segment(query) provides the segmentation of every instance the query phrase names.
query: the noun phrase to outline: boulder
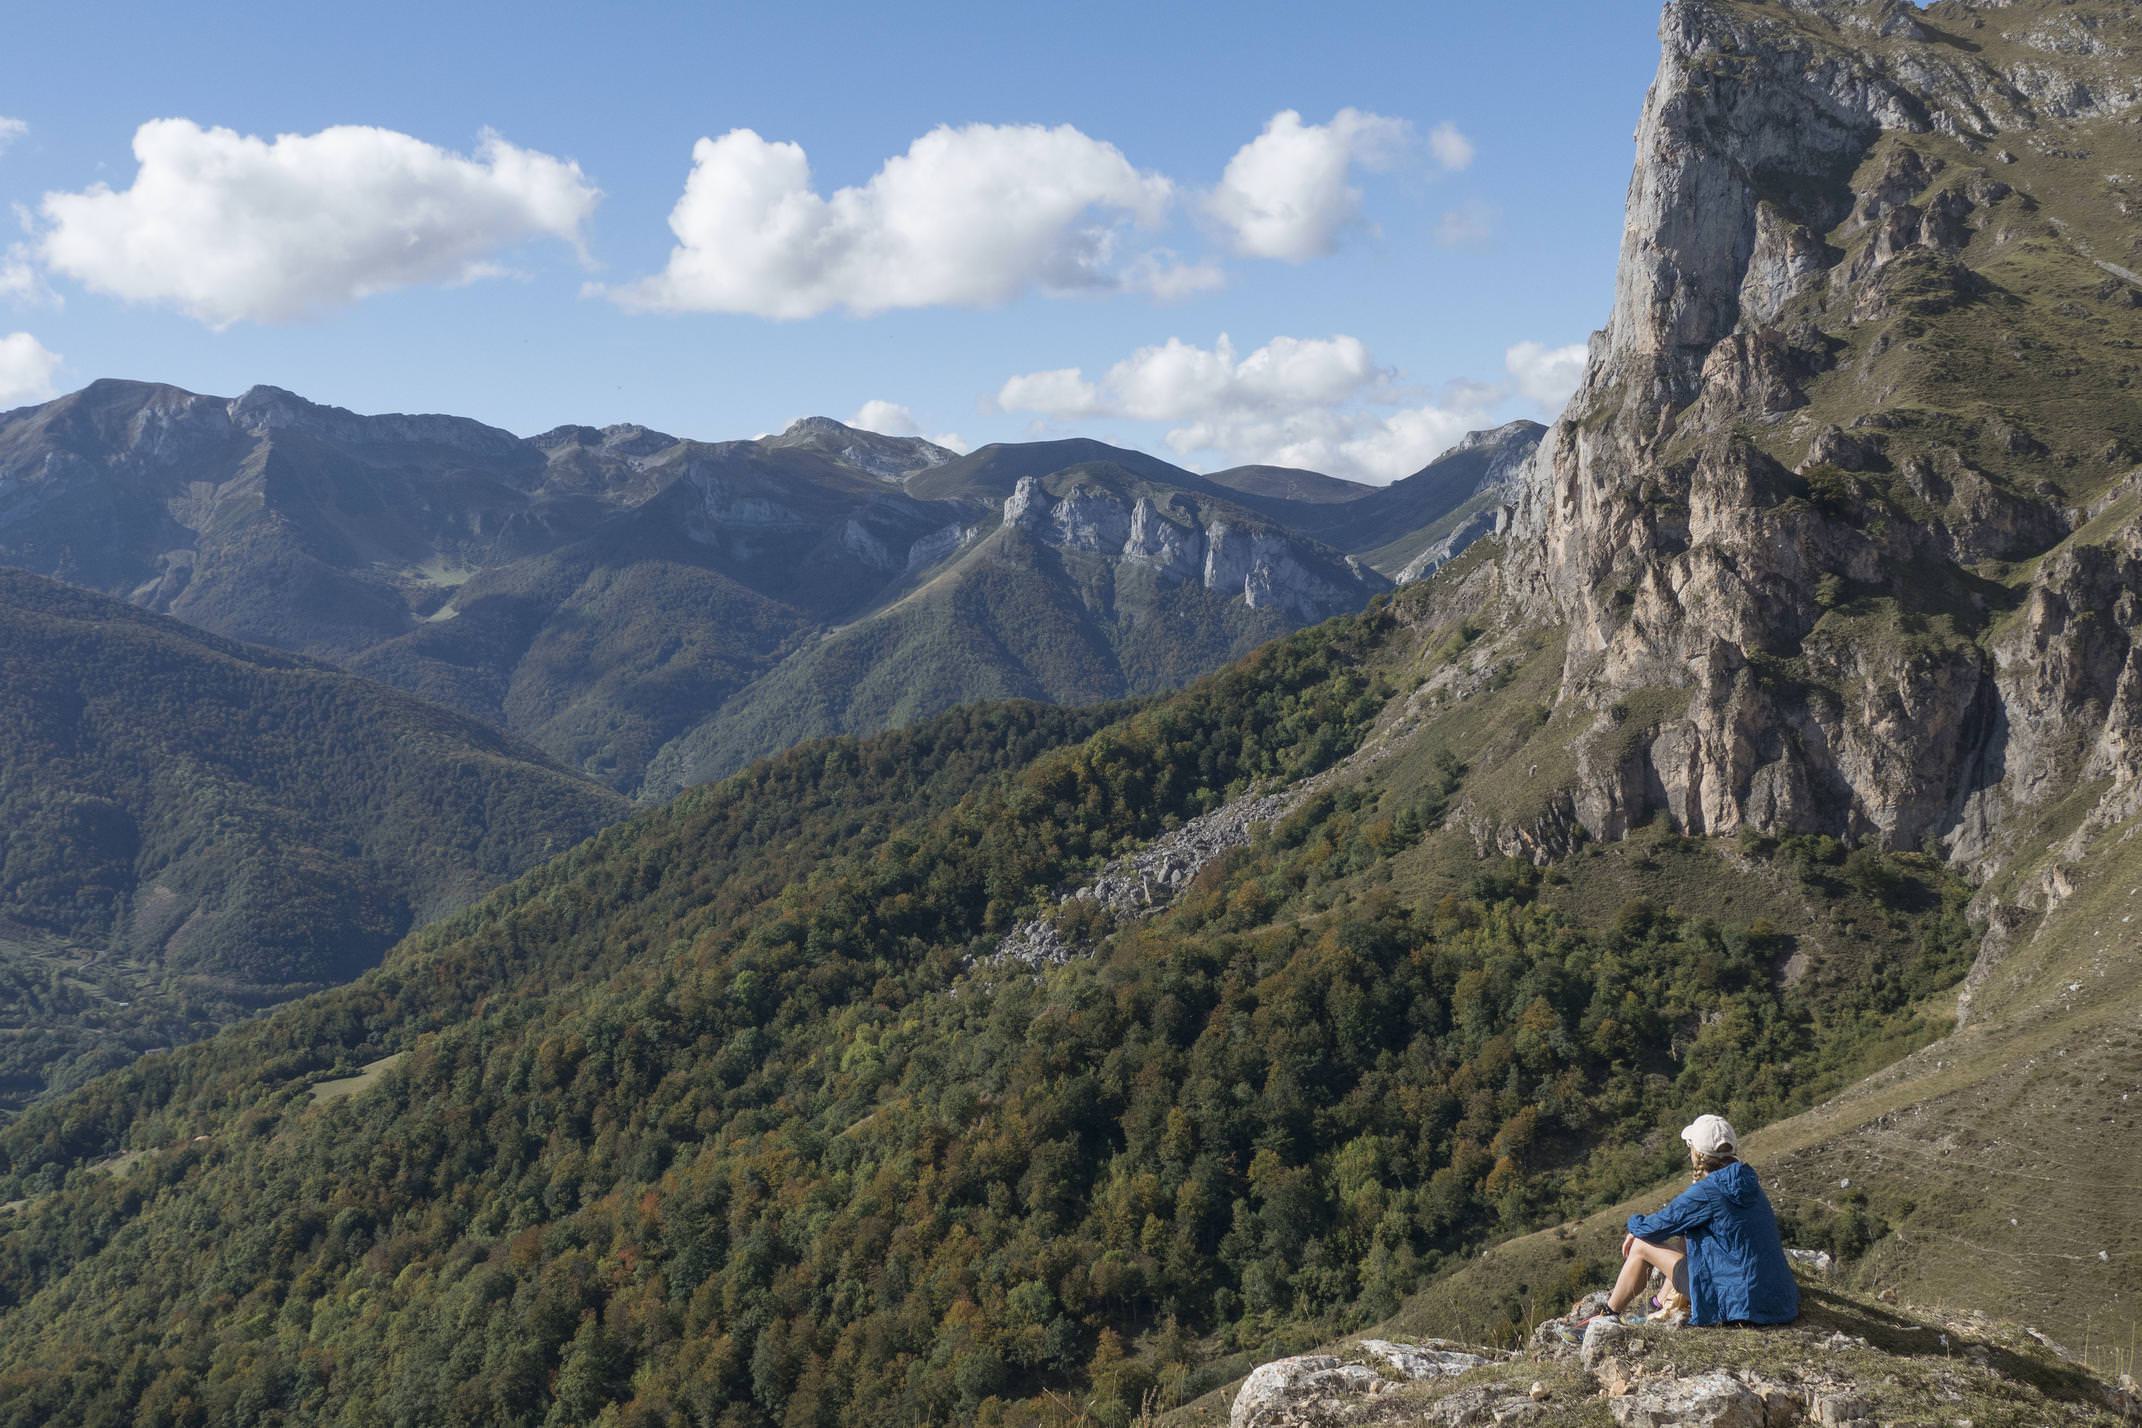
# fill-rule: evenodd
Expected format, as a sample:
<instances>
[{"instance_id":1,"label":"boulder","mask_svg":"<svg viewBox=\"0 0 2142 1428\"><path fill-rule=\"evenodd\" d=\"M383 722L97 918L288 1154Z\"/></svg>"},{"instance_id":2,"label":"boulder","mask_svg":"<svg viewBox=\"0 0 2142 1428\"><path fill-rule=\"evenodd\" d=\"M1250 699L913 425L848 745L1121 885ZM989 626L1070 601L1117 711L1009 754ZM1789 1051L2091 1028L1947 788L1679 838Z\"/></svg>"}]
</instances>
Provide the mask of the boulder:
<instances>
[{"instance_id":1,"label":"boulder","mask_svg":"<svg viewBox=\"0 0 2142 1428\"><path fill-rule=\"evenodd\" d=\"M1408 1380L1419 1380L1456 1375L1492 1362L1488 1357L1445 1340L1431 1340L1420 1344L1399 1343L1377 1339L1359 1340L1358 1348L1376 1366L1396 1377Z\"/></svg>"},{"instance_id":2,"label":"boulder","mask_svg":"<svg viewBox=\"0 0 2142 1428\"><path fill-rule=\"evenodd\" d=\"M1229 1428L1260 1428L1353 1421L1350 1411L1364 1406L1375 1395L1402 1382L1447 1379L1493 1362L1501 1356L1442 1340L1407 1343L1367 1338L1358 1342L1347 1358L1326 1354L1303 1355L1263 1364L1246 1379L1232 1406ZM1444 1411L1440 1402L1429 1419L1439 1424L1489 1424L1513 1421L1501 1415L1514 1401L1533 1409L1531 1401L1507 1387L1491 1386L1482 1390L1467 1390L1444 1402L1459 1402L1457 1419L1433 1416Z\"/></svg>"},{"instance_id":3,"label":"boulder","mask_svg":"<svg viewBox=\"0 0 2142 1428\"><path fill-rule=\"evenodd\" d=\"M1764 1397L1728 1373L1712 1372L1685 1378L1649 1380L1636 1387L1628 1396L1611 1400L1610 1409L1619 1428L1768 1428L1770 1413Z\"/></svg>"},{"instance_id":4,"label":"boulder","mask_svg":"<svg viewBox=\"0 0 2142 1428\"><path fill-rule=\"evenodd\" d=\"M1457 1391L1439 1399L1425 1409L1417 1421L1439 1428L1495 1428L1535 1421L1544 1416L1542 1405L1506 1385L1490 1385Z\"/></svg>"},{"instance_id":5,"label":"boulder","mask_svg":"<svg viewBox=\"0 0 2142 1428\"><path fill-rule=\"evenodd\" d=\"M1312 1413L1339 1400L1365 1396L1384 1381L1374 1369L1346 1362L1335 1356L1311 1354L1277 1360L1260 1366L1247 1377L1233 1404L1229 1421L1230 1428L1273 1428L1299 1422Z\"/></svg>"},{"instance_id":6,"label":"boulder","mask_svg":"<svg viewBox=\"0 0 2142 1428\"><path fill-rule=\"evenodd\" d=\"M1633 1327L1611 1318L1593 1319L1585 1328L1579 1353L1581 1361L1587 1370L1595 1369L1601 1361L1641 1351L1641 1337Z\"/></svg>"}]
</instances>

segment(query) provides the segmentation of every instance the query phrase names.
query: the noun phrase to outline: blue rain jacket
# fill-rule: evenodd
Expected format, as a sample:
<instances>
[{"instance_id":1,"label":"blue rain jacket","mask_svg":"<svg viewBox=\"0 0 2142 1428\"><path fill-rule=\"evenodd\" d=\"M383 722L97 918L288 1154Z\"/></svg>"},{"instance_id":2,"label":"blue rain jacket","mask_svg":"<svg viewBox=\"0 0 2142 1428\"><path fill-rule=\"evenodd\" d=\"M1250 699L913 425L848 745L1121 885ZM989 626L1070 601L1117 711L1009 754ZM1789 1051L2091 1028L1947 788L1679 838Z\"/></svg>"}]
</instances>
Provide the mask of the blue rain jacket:
<instances>
[{"instance_id":1,"label":"blue rain jacket","mask_svg":"<svg viewBox=\"0 0 2142 1428\"><path fill-rule=\"evenodd\" d=\"M1788 1324L1799 1316L1798 1289L1784 1252L1774 1213L1753 1169L1737 1161L1700 1179L1657 1214L1630 1216L1627 1232L1643 1240L1659 1243L1678 1235L1687 1238L1687 1275L1692 1325L1727 1323Z\"/></svg>"}]
</instances>

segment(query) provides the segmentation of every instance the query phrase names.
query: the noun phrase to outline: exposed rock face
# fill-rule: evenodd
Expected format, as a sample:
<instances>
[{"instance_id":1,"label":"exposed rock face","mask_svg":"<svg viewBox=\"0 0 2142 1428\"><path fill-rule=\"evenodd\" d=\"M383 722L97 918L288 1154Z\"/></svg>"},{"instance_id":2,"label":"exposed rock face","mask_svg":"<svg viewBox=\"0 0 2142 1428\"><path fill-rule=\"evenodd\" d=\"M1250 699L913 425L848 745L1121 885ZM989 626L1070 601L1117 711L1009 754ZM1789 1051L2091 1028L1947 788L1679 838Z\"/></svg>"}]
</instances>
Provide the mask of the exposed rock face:
<instances>
[{"instance_id":1,"label":"exposed rock face","mask_svg":"<svg viewBox=\"0 0 2142 1428\"><path fill-rule=\"evenodd\" d=\"M1500 526L1503 511L1517 498L1527 467L1547 429L1531 421L1518 421L1469 434L1418 472L1336 508L1304 527L1321 540L1344 549L1371 554L1378 569L1391 573L1400 584L1425 578Z\"/></svg>"},{"instance_id":2,"label":"exposed rock face","mask_svg":"<svg viewBox=\"0 0 2142 1428\"><path fill-rule=\"evenodd\" d=\"M1476 486L1476 491L1515 493L1521 488L1526 468L1547 430L1530 420L1517 420L1495 427L1469 433L1437 461L1477 453L1486 459Z\"/></svg>"},{"instance_id":3,"label":"exposed rock face","mask_svg":"<svg viewBox=\"0 0 2142 1428\"><path fill-rule=\"evenodd\" d=\"M794 422L780 435L765 439L768 446L813 450L829 455L844 464L895 485L912 475L954 460L956 452L919 437L890 436L853 427L826 417L805 417Z\"/></svg>"},{"instance_id":4,"label":"exposed rock face","mask_svg":"<svg viewBox=\"0 0 2142 1428\"><path fill-rule=\"evenodd\" d=\"M1056 494L1037 477L1022 477L1003 507L1004 524L1022 529L1056 549L1147 568L1166 583L1192 582L1257 609L1276 609L1308 622L1357 607L1390 583L1360 563L1289 532L1255 521L1245 513L1185 499L1170 499L1166 511L1147 494L1128 495L1103 485L1074 480Z\"/></svg>"},{"instance_id":5,"label":"exposed rock face","mask_svg":"<svg viewBox=\"0 0 2142 1428\"><path fill-rule=\"evenodd\" d=\"M1149 916L1166 908L1203 868L1227 853L1250 844L1253 830L1285 816L1318 784L1316 779L1277 792L1239 798L1104 866L1091 882L1060 898L1060 906L1083 902L1093 904L1114 918L1127 920ZM1065 937L1051 917L1024 921L1001 941L996 956L1035 967L1061 963L1084 950Z\"/></svg>"},{"instance_id":6,"label":"exposed rock face","mask_svg":"<svg viewBox=\"0 0 2142 1428\"><path fill-rule=\"evenodd\" d=\"M1501 1356L1440 1340L1414 1344L1368 1338L1350 1347L1345 1357L1333 1354L1305 1355L1273 1361L1257 1368L1240 1388L1230 1411L1229 1428L1280 1428L1285 1425L1347 1421L1353 1410L1393 1385L1455 1377L1496 1361Z\"/></svg>"},{"instance_id":7,"label":"exposed rock face","mask_svg":"<svg viewBox=\"0 0 2142 1428\"><path fill-rule=\"evenodd\" d=\"M1954 5L1923 13L1898 0L1674 0L1661 22L1662 60L1641 121L1614 307L1578 393L1530 465L1507 534L1504 589L1518 617L1567 627L1565 695L1601 712L1633 706L1656 712L1642 739L1602 738L1578 752L1579 784L1547 823L1610 838L1655 812L1690 832L1823 831L1898 847L1938 846L1982 874L2001 862L2011 830L2093 780L2104 786L2098 821L2136 806L2138 506L2133 491L2137 315L2090 242L2138 231L2103 186L2072 188L2047 169L2087 150L2101 121L2123 126L2142 99L2131 62L2142 28L2133 6ZM2072 363L2070 383L2044 385L2033 364ZM2036 561L2023 579L2003 563Z\"/></svg>"},{"instance_id":8,"label":"exposed rock face","mask_svg":"<svg viewBox=\"0 0 2142 1428\"><path fill-rule=\"evenodd\" d=\"M1500 529L1507 518L1507 507L1498 506L1470 515L1448 534L1430 545L1400 569L1396 583L1405 584L1431 576L1484 537Z\"/></svg>"},{"instance_id":9,"label":"exposed rock face","mask_svg":"<svg viewBox=\"0 0 2142 1428\"><path fill-rule=\"evenodd\" d=\"M1763 1396L1730 1374L1717 1372L1645 1384L1630 1395L1612 1400L1610 1410L1620 1428L1767 1428L1774 1422L1787 1423L1798 1417L1797 1412L1772 1419Z\"/></svg>"}]
</instances>

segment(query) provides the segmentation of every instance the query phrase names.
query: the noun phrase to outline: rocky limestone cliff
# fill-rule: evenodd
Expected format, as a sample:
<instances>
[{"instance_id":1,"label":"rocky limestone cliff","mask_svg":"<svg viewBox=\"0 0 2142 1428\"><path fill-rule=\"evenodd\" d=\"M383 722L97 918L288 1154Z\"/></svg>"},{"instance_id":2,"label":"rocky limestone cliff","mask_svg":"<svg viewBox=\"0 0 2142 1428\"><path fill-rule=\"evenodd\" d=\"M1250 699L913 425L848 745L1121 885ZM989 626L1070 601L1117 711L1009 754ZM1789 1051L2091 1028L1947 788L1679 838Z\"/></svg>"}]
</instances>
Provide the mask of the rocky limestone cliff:
<instances>
[{"instance_id":1,"label":"rocky limestone cliff","mask_svg":"<svg viewBox=\"0 0 2142 1428\"><path fill-rule=\"evenodd\" d=\"M1504 840L1550 850L1571 835L1614 836L1656 813L1688 832L1809 831L1941 851L1984 878L2048 830L2066 838L2133 813L2142 776L2134 732L2142 658L2136 654L2142 470L2142 290L2126 277L2142 249L2135 198L2142 10L2118 3L1939 3L1922 12L1897 0L1676 0L1664 8L1661 63L1642 116L1614 305L1577 394L1525 473L1497 580L1517 622L1568 629L1564 695L1595 715L1567 795Z\"/></svg>"},{"instance_id":2,"label":"rocky limestone cliff","mask_svg":"<svg viewBox=\"0 0 2142 1428\"><path fill-rule=\"evenodd\" d=\"M1455 519L1397 571L1396 582L1403 585L1428 577L1472 547L1477 541L1504 528L1512 508L1524 493L1525 477L1546 431L1535 423L1523 421L1469 434L1436 464L1475 456L1483 461L1473 495L1457 510Z\"/></svg>"},{"instance_id":3,"label":"rocky limestone cliff","mask_svg":"<svg viewBox=\"0 0 2142 1428\"><path fill-rule=\"evenodd\" d=\"M1193 583L1257 609L1277 609L1309 622L1355 608L1391 583L1355 559L1343 557L1308 540L1237 513L1181 497L1167 497L1165 511L1150 494L1127 495L1104 485L1074 481L1056 494L1039 478L1023 477L1003 505L1003 522L1054 548L1149 569L1164 583Z\"/></svg>"}]
</instances>

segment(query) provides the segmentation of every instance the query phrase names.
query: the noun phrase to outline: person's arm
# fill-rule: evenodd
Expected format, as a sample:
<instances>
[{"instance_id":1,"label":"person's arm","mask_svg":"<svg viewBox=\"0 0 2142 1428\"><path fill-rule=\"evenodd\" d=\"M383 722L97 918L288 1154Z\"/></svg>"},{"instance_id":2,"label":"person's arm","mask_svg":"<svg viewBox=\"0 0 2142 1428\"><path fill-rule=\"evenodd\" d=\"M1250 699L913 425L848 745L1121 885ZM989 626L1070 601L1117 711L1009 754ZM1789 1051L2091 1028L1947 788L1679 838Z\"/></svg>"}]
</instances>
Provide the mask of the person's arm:
<instances>
[{"instance_id":1,"label":"person's arm","mask_svg":"<svg viewBox=\"0 0 2142 1428\"><path fill-rule=\"evenodd\" d=\"M1657 1213L1652 1215L1632 1215L1627 1222L1628 1233L1636 1238L1652 1242L1659 1242L1687 1232L1708 1222L1714 1214L1714 1200L1704 1183L1700 1182L1685 1191Z\"/></svg>"}]
</instances>

